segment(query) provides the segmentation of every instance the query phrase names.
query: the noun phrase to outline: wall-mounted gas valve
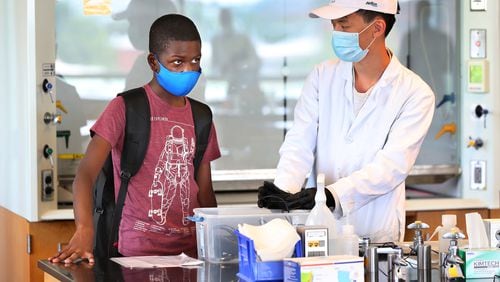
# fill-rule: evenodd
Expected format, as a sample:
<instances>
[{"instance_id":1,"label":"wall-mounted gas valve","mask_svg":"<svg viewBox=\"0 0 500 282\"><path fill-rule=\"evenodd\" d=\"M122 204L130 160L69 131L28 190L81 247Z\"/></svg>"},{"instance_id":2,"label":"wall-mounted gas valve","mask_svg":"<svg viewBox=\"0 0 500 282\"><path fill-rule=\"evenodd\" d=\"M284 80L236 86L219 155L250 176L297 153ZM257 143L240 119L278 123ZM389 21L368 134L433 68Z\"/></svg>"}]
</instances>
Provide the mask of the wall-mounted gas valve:
<instances>
[{"instance_id":1,"label":"wall-mounted gas valve","mask_svg":"<svg viewBox=\"0 0 500 282\"><path fill-rule=\"evenodd\" d=\"M469 139L467 143L467 148L473 147L474 148L477 150L482 147L483 147L484 143L482 139L480 138L475 138L475 139L469 136Z\"/></svg>"},{"instance_id":2,"label":"wall-mounted gas valve","mask_svg":"<svg viewBox=\"0 0 500 282\"><path fill-rule=\"evenodd\" d=\"M484 120L484 128L486 128L486 118L489 113L489 110L481 106L482 105L477 105L475 108L474 112L475 116L479 119L483 118Z\"/></svg>"},{"instance_id":3,"label":"wall-mounted gas valve","mask_svg":"<svg viewBox=\"0 0 500 282\"><path fill-rule=\"evenodd\" d=\"M49 95L52 103L54 103L53 91L52 91L54 87L53 83L51 83L47 78L43 80L42 84L42 88L43 92Z\"/></svg>"},{"instance_id":4,"label":"wall-mounted gas valve","mask_svg":"<svg viewBox=\"0 0 500 282\"><path fill-rule=\"evenodd\" d=\"M60 124L62 121L62 115L60 114L46 112L44 115L43 120L45 124L49 124L51 123L56 124Z\"/></svg>"},{"instance_id":5,"label":"wall-mounted gas valve","mask_svg":"<svg viewBox=\"0 0 500 282\"><path fill-rule=\"evenodd\" d=\"M46 144L43 148L43 154L44 158L49 160L52 168L53 167L54 167L53 153L53 149L48 145Z\"/></svg>"}]
</instances>

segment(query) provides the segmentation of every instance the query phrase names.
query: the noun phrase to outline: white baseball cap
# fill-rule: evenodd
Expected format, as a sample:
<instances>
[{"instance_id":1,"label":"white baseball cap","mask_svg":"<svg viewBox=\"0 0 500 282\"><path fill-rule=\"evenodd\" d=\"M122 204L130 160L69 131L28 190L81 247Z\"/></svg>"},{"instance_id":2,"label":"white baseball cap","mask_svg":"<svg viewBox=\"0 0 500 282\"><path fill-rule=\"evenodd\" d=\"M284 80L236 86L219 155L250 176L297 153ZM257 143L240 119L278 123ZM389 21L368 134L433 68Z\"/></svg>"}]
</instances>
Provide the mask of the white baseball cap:
<instances>
[{"instance_id":1,"label":"white baseball cap","mask_svg":"<svg viewBox=\"0 0 500 282\"><path fill-rule=\"evenodd\" d=\"M308 15L313 18L317 18L319 17L327 19L338 19L353 13L361 9L379 12L389 14L396 14L398 5L397 0L330 0L329 4L318 8L313 10Z\"/></svg>"}]
</instances>

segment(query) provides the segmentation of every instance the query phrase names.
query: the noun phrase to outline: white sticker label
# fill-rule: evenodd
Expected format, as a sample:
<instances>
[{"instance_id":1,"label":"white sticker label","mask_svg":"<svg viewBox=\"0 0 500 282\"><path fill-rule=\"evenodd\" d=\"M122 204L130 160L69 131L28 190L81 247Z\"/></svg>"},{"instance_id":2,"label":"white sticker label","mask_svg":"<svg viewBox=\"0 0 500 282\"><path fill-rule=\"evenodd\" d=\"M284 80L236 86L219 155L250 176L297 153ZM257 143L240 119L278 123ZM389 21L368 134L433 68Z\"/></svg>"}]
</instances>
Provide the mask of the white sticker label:
<instances>
[{"instance_id":1,"label":"white sticker label","mask_svg":"<svg viewBox=\"0 0 500 282\"><path fill-rule=\"evenodd\" d=\"M42 77L51 77L55 76L55 64L53 63L43 63L42 66Z\"/></svg>"}]
</instances>

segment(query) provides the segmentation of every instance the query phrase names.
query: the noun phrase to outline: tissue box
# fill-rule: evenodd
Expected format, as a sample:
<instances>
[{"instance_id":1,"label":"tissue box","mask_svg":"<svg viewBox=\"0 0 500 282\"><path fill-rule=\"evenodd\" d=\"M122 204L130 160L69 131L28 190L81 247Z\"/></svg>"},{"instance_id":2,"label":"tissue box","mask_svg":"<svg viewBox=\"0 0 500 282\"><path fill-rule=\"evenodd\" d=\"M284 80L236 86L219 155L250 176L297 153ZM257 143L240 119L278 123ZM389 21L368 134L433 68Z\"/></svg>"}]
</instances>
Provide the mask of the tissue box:
<instances>
[{"instance_id":1,"label":"tissue box","mask_svg":"<svg viewBox=\"0 0 500 282\"><path fill-rule=\"evenodd\" d=\"M473 249L471 250L465 250L465 265L464 274L467 279L472 278L493 278L500 267L500 249Z\"/></svg>"},{"instance_id":2,"label":"tissue box","mask_svg":"<svg viewBox=\"0 0 500 282\"><path fill-rule=\"evenodd\" d=\"M284 260L284 282L328 282L349 281L364 282L364 260L362 257L350 256L330 256L326 257L291 258Z\"/></svg>"},{"instance_id":3,"label":"tissue box","mask_svg":"<svg viewBox=\"0 0 500 282\"><path fill-rule=\"evenodd\" d=\"M192 218L196 223L198 258L205 260L211 263L238 263L238 239L234 232L240 224L262 225L276 218L281 218L286 220L291 224L295 226L304 224L310 211L302 210L296 210L289 212L284 212L280 210L271 210L251 206L253 207L229 207L207 208L198 208L194 209L194 216Z\"/></svg>"}]
</instances>

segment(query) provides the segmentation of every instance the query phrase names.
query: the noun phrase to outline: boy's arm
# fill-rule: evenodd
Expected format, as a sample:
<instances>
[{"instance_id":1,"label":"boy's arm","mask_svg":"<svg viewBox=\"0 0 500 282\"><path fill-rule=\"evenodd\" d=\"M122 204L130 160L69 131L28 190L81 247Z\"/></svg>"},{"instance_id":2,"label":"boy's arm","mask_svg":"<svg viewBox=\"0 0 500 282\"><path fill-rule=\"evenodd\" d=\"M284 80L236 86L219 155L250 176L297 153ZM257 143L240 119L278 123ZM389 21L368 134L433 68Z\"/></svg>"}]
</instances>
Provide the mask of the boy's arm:
<instances>
[{"instance_id":1,"label":"boy's arm","mask_svg":"<svg viewBox=\"0 0 500 282\"><path fill-rule=\"evenodd\" d=\"M207 163L202 162L199 167L198 172L196 179L199 188L198 197L198 201L201 207L216 207L217 205L216 199L212 184L211 173L211 169L210 162L205 162Z\"/></svg>"},{"instance_id":2,"label":"boy's arm","mask_svg":"<svg viewBox=\"0 0 500 282\"><path fill-rule=\"evenodd\" d=\"M56 253L53 257L49 258L50 261L57 262L71 263L77 259L88 259L90 263L94 263L93 248L94 235L93 218L93 185L111 149L111 145L103 138L96 134L91 140L88 146L84 157L79 166L73 183L74 207L76 230L68 245L60 252Z\"/></svg>"}]
</instances>

